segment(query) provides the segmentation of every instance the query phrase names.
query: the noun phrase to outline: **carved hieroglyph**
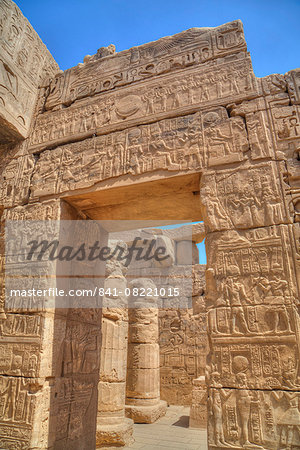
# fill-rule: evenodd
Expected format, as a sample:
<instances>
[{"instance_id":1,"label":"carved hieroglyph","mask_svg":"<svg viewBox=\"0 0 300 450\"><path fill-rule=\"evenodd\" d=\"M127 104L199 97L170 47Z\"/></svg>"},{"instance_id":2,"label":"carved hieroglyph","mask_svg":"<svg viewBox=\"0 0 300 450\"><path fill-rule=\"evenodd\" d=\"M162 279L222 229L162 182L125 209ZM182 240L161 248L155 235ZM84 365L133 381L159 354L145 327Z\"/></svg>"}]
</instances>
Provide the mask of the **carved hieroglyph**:
<instances>
[{"instance_id":1,"label":"carved hieroglyph","mask_svg":"<svg viewBox=\"0 0 300 450\"><path fill-rule=\"evenodd\" d=\"M197 428L206 429L207 427L207 388L205 378L205 376L200 376L193 381L192 400L191 406L190 413L189 427L193 428Z\"/></svg>"},{"instance_id":2,"label":"carved hieroglyph","mask_svg":"<svg viewBox=\"0 0 300 450\"><path fill-rule=\"evenodd\" d=\"M78 99L94 96L100 93L150 78L156 77L169 72L175 72L183 68L198 66L209 61L213 61L237 51L246 51L246 46L241 21L235 21L219 27L215 32L208 28L194 28L173 36L163 38L157 41L117 53L101 48L101 58L99 52L95 55L85 57L84 63L56 76L50 85L50 92L46 102L46 109L49 110L63 105L68 106ZM233 80L225 79L229 85L234 84ZM102 58L110 55L114 58ZM94 71L96 76L91 76Z\"/></svg>"},{"instance_id":3,"label":"carved hieroglyph","mask_svg":"<svg viewBox=\"0 0 300 450\"><path fill-rule=\"evenodd\" d=\"M96 133L101 134L155 120L163 119L169 116L176 116L196 111L200 106L218 105L228 103L234 98L244 99L255 95L254 80L250 75L251 62L247 55L243 54L241 58L232 64L222 60L218 67L209 73L203 68L203 72L190 68L179 76L178 73L162 75L158 86L156 79L147 81L140 87L138 95L135 86L125 87L116 92L103 94L90 100L83 99L62 110L45 112L36 119L33 133L30 139L30 148L32 152L55 143L89 137ZM233 80L239 76L239 89L237 79L233 88L229 82L223 82L223 78ZM186 85L181 83L181 77L187 78ZM222 92L218 92L219 85L224 87Z\"/></svg>"},{"instance_id":4,"label":"carved hieroglyph","mask_svg":"<svg viewBox=\"0 0 300 450\"><path fill-rule=\"evenodd\" d=\"M175 172L186 172L199 170L207 166L211 167L245 160L249 146L244 121L240 118L229 118L224 107L210 108L204 112L177 118L163 120L154 124L136 127L104 136L95 137L70 145L65 145L42 153L38 161L32 178L31 189L33 198L45 195L60 193L90 186L99 181L128 174L137 175L162 169Z\"/></svg>"},{"instance_id":5,"label":"carved hieroglyph","mask_svg":"<svg viewBox=\"0 0 300 450\"><path fill-rule=\"evenodd\" d=\"M19 302L21 298L8 303L5 318L1 317L0 329L1 365L1 381L0 402L2 406L0 416L1 440L1 448L14 449L48 448L59 443L88 450L95 445L95 418L97 410L97 392L99 373L101 330L101 310L78 309L58 310L43 308L43 301L40 308L27 304L28 309L20 308ZM47 221L62 218L71 220L78 217L71 208L56 201L49 201L42 204L33 204L6 210L3 215L3 219L16 221L23 220L43 220ZM41 272L41 279L51 273L49 269ZM16 236L15 251L19 248L16 241L24 236ZM91 226L89 232L92 237L94 223L90 222Z\"/></svg>"},{"instance_id":6,"label":"carved hieroglyph","mask_svg":"<svg viewBox=\"0 0 300 450\"><path fill-rule=\"evenodd\" d=\"M288 199L284 196L282 174L279 163L270 162L251 165L227 170L207 171L202 178L201 200L205 207L206 225L210 231L215 231L233 228L238 229L272 225L292 222L293 218L288 208Z\"/></svg>"},{"instance_id":7,"label":"carved hieroglyph","mask_svg":"<svg viewBox=\"0 0 300 450\"><path fill-rule=\"evenodd\" d=\"M52 77L58 72L59 68L55 61L28 21L22 14L18 7L10 0L2 0L0 6L0 122L1 126L0 135L0 143L8 143L14 140L27 137L37 97L38 88L44 84L46 79Z\"/></svg>"},{"instance_id":8,"label":"carved hieroglyph","mask_svg":"<svg viewBox=\"0 0 300 450\"><path fill-rule=\"evenodd\" d=\"M258 79L254 76L240 20L214 28L194 29L116 54L114 45L100 48L96 55L86 56L83 63L62 73L56 74L57 67L13 4L2 0L0 28L6 40L1 43L1 71L0 96L7 119L2 128L4 138L10 145L1 146L1 168L0 201L4 219L101 218L103 214L113 220L117 209L142 216L148 208L170 218L176 195L176 214L187 192L194 200L189 220L204 218L207 250L206 292L209 351L206 374L208 393L208 439L210 448L267 449L300 448L299 375L300 197L299 166L300 140L299 69ZM95 447L97 411L99 446L120 430L131 437L131 425L125 421L125 384L127 311L105 311L102 323L103 345L100 353L101 320L97 314L74 310L69 314L30 313L18 310L18 298L13 308L4 310L4 292L2 288L0 314L0 376L0 447L15 450L16 444L23 450L41 449L55 447L91 449ZM12 127L19 135L29 137L17 146L11 143ZM204 315L200 297L194 295L193 300L201 321ZM188 176L194 185L182 183L178 192L172 188ZM83 208L87 215L66 205L77 202L77 208ZM177 256L185 260L184 241ZM112 417L117 417L119 428L108 423ZM39 91L33 115L34 95L39 85ZM16 249L20 236L8 244ZM85 358L82 343L90 343ZM142 200L135 202L135 195L141 192ZM167 197L172 206L163 209ZM41 82L46 71L51 79ZM99 394L98 407L95 401L97 389ZM154 196L154 185L161 190ZM38 74L36 79L29 79L32 73ZM31 70L37 64L41 72Z\"/></svg>"},{"instance_id":9,"label":"carved hieroglyph","mask_svg":"<svg viewBox=\"0 0 300 450\"><path fill-rule=\"evenodd\" d=\"M205 265L194 264L193 267L193 303L191 309L161 309L159 312L159 324L160 366L161 398L170 404L181 405L191 405L192 401L193 380L205 375L207 347L206 311L204 291L205 287Z\"/></svg>"}]
</instances>

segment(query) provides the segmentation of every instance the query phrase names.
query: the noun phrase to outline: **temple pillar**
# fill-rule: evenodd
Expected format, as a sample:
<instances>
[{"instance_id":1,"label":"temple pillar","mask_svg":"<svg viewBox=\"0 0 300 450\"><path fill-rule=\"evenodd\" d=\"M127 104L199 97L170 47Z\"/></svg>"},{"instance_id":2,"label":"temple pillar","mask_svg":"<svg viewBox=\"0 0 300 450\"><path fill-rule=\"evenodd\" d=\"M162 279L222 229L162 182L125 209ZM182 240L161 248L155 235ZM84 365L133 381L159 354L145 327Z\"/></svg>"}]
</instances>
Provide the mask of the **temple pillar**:
<instances>
[{"instance_id":1,"label":"temple pillar","mask_svg":"<svg viewBox=\"0 0 300 450\"><path fill-rule=\"evenodd\" d=\"M299 447L299 435L295 425L299 418L299 307L295 266L295 250L291 232L293 227L291 213L292 208L286 208L290 198L285 191L284 168L280 161L265 161L247 163L241 167L225 168L207 171L202 175L200 194L204 206L203 213L207 234L206 241L207 259L206 282L206 294L208 321L209 351L207 372L208 394L208 442L210 450L232 447L239 449L294 448Z\"/></svg>"},{"instance_id":2,"label":"temple pillar","mask_svg":"<svg viewBox=\"0 0 300 450\"><path fill-rule=\"evenodd\" d=\"M158 311L156 297L135 296L134 289L139 294L140 290L154 291L155 287L154 283L149 279L135 279L129 284L132 295L129 311L129 330L128 361L126 395L126 416L132 418L135 423L153 423L166 412L167 402L160 400L160 371L158 333Z\"/></svg>"},{"instance_id":3,"label":"temple pillar","mask_svg":"<svg viewBox=\"0 0 300 450\"><path fill-rule=\"evenodd\" d=\"M128 327L128 314L126 298L124 294L127 284L124 274L124 266L112 259L107 264L107 277L104 283L104 291L108 292L116 289L118 296L108 297L103 299L102 320L102 342L101 351L100 374L98 389L98 405L96 439L96 448L111 446L121 446L128 445L133 442L133 421L125 416L126 369L127 365ZM115 302L116 307L112 307L111 301Z\"/></svg>"}]
</instances>

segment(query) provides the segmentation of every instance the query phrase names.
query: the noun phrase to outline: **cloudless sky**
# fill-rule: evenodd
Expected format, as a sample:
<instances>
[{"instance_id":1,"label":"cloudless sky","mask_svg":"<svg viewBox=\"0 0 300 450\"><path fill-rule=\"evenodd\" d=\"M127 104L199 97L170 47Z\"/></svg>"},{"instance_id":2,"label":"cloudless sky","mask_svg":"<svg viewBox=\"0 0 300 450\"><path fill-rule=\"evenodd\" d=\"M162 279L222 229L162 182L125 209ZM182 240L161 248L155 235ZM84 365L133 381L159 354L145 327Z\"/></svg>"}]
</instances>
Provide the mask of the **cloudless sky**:
<instances>
[{"instance_id":1,"label":"cloudless sky","mask_svg":"<svg viewBox=\"0 0 300 450\"><path fill-rule=\"evenodd\" d=\"M251 55L255 75L260 77L275 73L283 73L300 66L299 57L300 0L139 0L16 0L16 3L30 22L50 51L62 70L72 67L83 61L84 55L95 54L98 48L114 43L118 51L142 44L195 27L214 27L236 19L242 19L247 45ZM198 245L201 263L206 263L204 243Z\"/></svg>"},{"instance_id":2,"label":"cloudless sky","mask_svg":"<svg viewBox=\"0 0 300 450\"><path fill-rule=\"evenodd\" d=\"M284 73L299 66L299 42L300 0L139 0L16 0L16 3L31 23L58 63L60 68L64 70L81 62L86 54L95 54L98 48L113 43L118 51L155 40L161 37L171 35L192 27L213 27L240 18L243 22L248 49L251 53L255 75L261 77L273 73Z\"/></svg>"}]
</instances>

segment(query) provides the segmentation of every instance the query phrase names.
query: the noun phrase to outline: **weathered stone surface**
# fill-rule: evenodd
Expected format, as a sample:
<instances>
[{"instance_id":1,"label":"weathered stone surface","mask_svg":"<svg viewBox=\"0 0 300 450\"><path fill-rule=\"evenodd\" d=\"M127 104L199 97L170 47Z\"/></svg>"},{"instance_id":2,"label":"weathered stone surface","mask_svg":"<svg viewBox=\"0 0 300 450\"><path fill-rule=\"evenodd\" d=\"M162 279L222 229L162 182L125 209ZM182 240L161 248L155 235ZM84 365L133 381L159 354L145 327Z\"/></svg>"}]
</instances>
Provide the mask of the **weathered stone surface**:
<instances>
[{"instance_id":1,"label":"weathered stone surface","mask_svg":"<svg viewBox=\"0 0 300 450\"><path fill-rule=\"evenodd\" d=\"M125 297L125 289L127 285L125 277L126 269L123 261L118 261L115 255L107 264L106 271L107 276L104 283L104 290L112 289L116 289L118 293L116 297L119 301L118 307L103 307L101 358L100 371L98 389L98 404L96 438L96 448L111 446L128 445L133 442L132 436L133 430L133 421L125 418L126 375L127 371L128 324L128 318L127 301ZM109 246L113 249L113 245L117 243L126 249L126 244L120 241L110 241ZM103 303L105 306L105 297ZM119 304L121 299L122 305Z\"/></svg>"},{"instance_id":2,"label":"weathered stone surface","mask_svg":"<svg viewBox=\"0 0 300 450\"><path fill-rule=\"evenodd\" d=\"M289 94L289 95L293 104L299 104L300 102L300 71L299 69L295 69L285 74L285 80L286 78Z\"/></svg>"},{"instance_id":3,"label":"weathered stone surface","mask_svg":"<svg viewBox=\"0 0 300 450\"><path fill-rule=\"evenodd\" d=\"M0 376L1 402L0 422L1 426L0 444L2 449L13 449L17 442L20 448L34 448L41 449L48 445L49 419L50 395L50 390L49 385L46 381L42 387L41 379L35 378L14 377Z\"/></svg>"},{"instance_id":4,"label":"weathered stone surface","mask_svg":"<svg viewBox=\"0 0 300 450\"><path fill-rule=\"evenodd\" d=\"M201 375L203 376L205 372L207 348L206 315L205 311L200 312L192 310L187 310L183 309L175 310L161 310L159 315L160 337L159 335L160 351L160 370L161 398L171 404L184 405L191 405L192 399L192 384L194 379Z\"/></svg>"},{"instance_id":5,"label":"weathered stone surface","mask_svg":"<svg viewBox=\"0 0 300 450\"><path fill-rule=\"evenodd\" d=\"M207 429L207 388L204 375L200 377L193 380L192 401L191 406L190 413L189 428L196 428Z\"/></svg>"},{"instance_id":6,"label":"weathered stone surface","mask_svg":"<svg viewBox=\"0 0 300 450\"><path fill-rule=\"evenodd\" d=\"M287 207L287 200L282 191L283 180L278 163L270 162L241 168L237 174L236 169L205 172L201 180L202 185L201 194L202 202L205 207L206 224L209 231L216 231L228 229L252 228L277 224L290 223L292 219Z\"/></svg>"},{"instance_id":7,"label":"weathered stone surface","mask_svg":"<svg viewBox=\"0 0 300 450\"><path fill-rule=\"evenodd\" d=\"M60 105L68 106L78 99L93 96L123 86L154 77L158 77L169 72L176 72L188 67L198 66L235 52L246 52L246 45L243 33L242 23L238 20L215 28L193 28L173 36L165 37L157 41L117 53L104 48L103 56L99 59L99 53L93 56L87 55L84 60L84 64L79 65L54 78L51 83L49 95L46 104L46 110L56 108ZM234 82L229 79L225 81L229 84Z\"/></svg>"},{"instance_id":8,"label":"weathered stone surface","mask_svg":"<svg viewBox=\"0 0 300 450\"><path fill-rule=\"evenodd\" d=\"M1 175L3 181L1 184L0 200L4 207L9 207L16 206L25 203L27 203L30 195L30 185L35 163L35 159L32 155L22 156L11 160L7 165L4 165Z\"/></svg>"},{"instance_id":9,"label":"weathered stone surface","mask_svg":"<svg viewBox=\"0 0 300 450\"><path fill-rule=\"evenodd\" d=\"M124 418L123 423L117 423L114 419L111 425L106 423L102 425L101 421L97 420L99 424L96 431L96 448L107 447L111 447L113 443L115 447L129 445L134 442L133 435L133 431L132 420L128 418Z\"/></svg>"},{"instance_id":10,"label":"weathered stone surface","mask_svg":"<svg viewBox=\"0 0 300 450\"><path fill-rule=\"evenodd\" d=\"M194 378L204 374L206 363L206 313L204 292L205 288L205 266L197 264L192 266L184 265L174 265L168 268L168 277L164 277L161 270L153 269L151 260L149 261L132 261L129 267L128 278L132 275L149 276L150 271L155 276L156 286L159 290L162 286L170 287L170 277L174 276L176 282L176 277L180 276L180 281L174 284L182 287L185 282L189 283L192 287L189 292L193 296L189 309L184 308L180 302L176 307L162 308L158 309L159 331L160 377L160 397L170 404L183 405L190 405L192 400L192 383ZM160 238L166 236L172 243L170 252L183 241L187 256L187 263L192 264L191 249L195 248L195 242L202 241L205 235L204 225L200 223L192 225L185 225L172 229L147 229L140 231L134 231L122 232L120 236L124 238L129 246L138 235L142 239L155 239L157 245L163 242ZM128 368L133 364L139 364L140 369L149 369L159 367L157 347L157 343L142 344L134 343L128 343ZM178 252L176 248L176 259L178 264ZM130 379L133 372L128 372ZM197 251L197 262L199 257Z\"/></svg>"},{"instance_id":11,"label":"weathered stone surface","mask_svg":"<svg viewBox=\"0 0 300 450\"><path fill-rule=\"evenodd\" d=\"M152 423L165 414L167 405L165 401L160 400L160 372L158 336L159 332L157 300L154 296L147 296L146 302L143 296L131 296L131 307L129 310L129 330L137 325L137 320L144 327L145 331L142 335L129 332L128 362L126 390L126 416L132 418L135 423ZM131 289L150 289L154 292L156 285L149 279L136 279L131 281L129 285ZM155 342L153 342L153 332L154 326L157 330ZM166 241L158 238L157 245L163 242L166 246ZM167 237L167 245L171 246L172 242ZM148 322L152 324L151 328L147 327ZM173 244L171 250L173 252Z\"/></svg>"},{"instance_id":12,"label":"weathered stone surface","mask_svg":"<svg viewBox=\"0 0 300 450\"><path fill-rule=\"evenodd\" d=\"M216 28L194 29L118 53L112 45L100 48L96 55L84 57L84 63L56 75L58 67L16 6L9 0L1 2L0 115L1 163L0 210L2 217L0 247L1 291L0 302L0 447L7 449L79 448L83 450L132 442L132 420L125 418L125 394L127 412L135 421L154 422L167 407L160 397L178 404L192 403L192 423L196 416L205 419L200 405L205 396L205 389L192 380L204 375L205 365L208 391L208 427L210 448L298 448L300 416L298 392L300 388L299 359L300 165L299 69L258 79L254 76L240 21L235 21ZM204 225L197 225L181 230L147 231L171 256L163 265L151 265L151 276L159 288L167 285L166 272L173 284L184 288L180 309L172 308L172 298L164 310L146 306L140 298L130 310L129 333L127 299L119 292L117 308L105 296L102 312L81 308L51 311L46 308L48 299L34 312L21 308L17 300L5 308L4 270L12 260L5 259L3 223L7 220L70 220L131 219L204 221ZM124 265L109 261L104 286L122 291L127 287ZM197 258L196 244L206 238L207 264L205 288ZM9 256L17 256L17 264L23 262L18 252L22 236L15 235L8 243ZM56 265L48 262L37 275L42 279L46 272L59 275ZM149 265L143 263L137 268L135 277L149 278ZM14 145L14 141L29 136L24 142Z\"/></svg>"},{"instance_id":13,"label":"weathered stone surface","mask_svg":"<svg viewBox=\"0 0 300 450\"><path fill-rule=\"evenodd\" d=\"M1 24L0 31L0 51L1 51L0 62L0 143L9 143L27 137L36 102L38 90L45 78L51 78L58 72L59 68L53 58L28 21L23 15L15 3L10 0L2 0L0 7Z\"/></svg>"},{"instance_id":14,"label":"weathered stone surface","mask_svg":"<svg viewBox=\"0 0 300 450\"><path fill-rule=\"evenodd\" d=\"M145 123L163 119L169 116L176 116L194 112L200 108L207 109L212 105L216 106L229 104L233 99L243 100L256 95L250 60L248 56L240 54L236 61L229 63L220 58L218 67L208 72L206 68L201 71L192 68L187 70L181 75L173 74L162 76L159 86L155 80L145 81L137 92L136 86L131 86L112 93L107 93L89 100L84 99L74 103L68 109L57 111L48 111L38 116L30 140L30 148L32 152L54 144L90 137L94 134L104 134ZM180 80L182 75L188 78L189 86L182 86ZM229 80L227 84L221 84L222 76ZM215 119L210 116L209 121ZM235 84L230 83L236 79ZM233 131L228 129L227 132Z\"/></svg>"},{"instance_id":15,"label":"weathered stone surface","mask_svg":"<svg viewBox=\"0 0 300 450\"><path fill-rule=\"evenodd\" d=\"M173 172L189 172L221 164L228 164L246 159L249 148L245 126L241 118L229 118L224 107L214 107L203 112L173 119L168 119L149 125L141 126L103 136L94 137L77 143L61 146L53 150L47 150L41 154L37 161L31 184L31 190L33 198L92 186L97 182L113 177L128 175L136 176L161 169ZM222 141L222 135L226 136L226 141Z\"/></svg>"},{"instance_id":16,"label":"weathered stone surface","mask_svg":"<svg viewBox=\"0 0 300 450\"><path fill-rule=\"evenodd\" d=\"M166 414L167 405L166 401L161 400L157 401L157 399L153 405L145 404L147 405L140 404L134 399L126 405L125 409L126 411L127 417L129 417L136 423L153 423Z\"/></svg>"},{"instance_id":17,"label":"weathered stone surface","mask_svg":"<svg viewBox=\"0 0 300 450\"><path fill-rule=\"evenodd\" d=\"M250 389L247 383L247 376L241 372L237 377L240 387L236 389L224 389L217 387L209 389L209 400L211 404L211 419L208 423L209 443L211 448L223 449L230 446L238 449L249 448L274 448L287 445L291 448L298 448L300 443L297 429L299 421L299 393L292 393L285 391L257 391Z\"/></svg>"}]
</instances>

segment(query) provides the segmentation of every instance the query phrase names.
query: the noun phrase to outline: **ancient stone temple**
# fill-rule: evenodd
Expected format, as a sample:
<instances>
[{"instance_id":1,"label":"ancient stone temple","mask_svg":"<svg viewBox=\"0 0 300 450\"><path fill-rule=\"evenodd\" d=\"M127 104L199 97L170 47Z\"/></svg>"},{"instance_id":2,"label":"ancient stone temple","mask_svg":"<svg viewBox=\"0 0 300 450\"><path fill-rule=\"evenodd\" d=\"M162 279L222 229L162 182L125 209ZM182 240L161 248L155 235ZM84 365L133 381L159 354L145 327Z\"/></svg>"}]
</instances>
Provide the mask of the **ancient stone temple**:
<instances>
[{"instance_id":1,"label":"ancient stone temple","mask_svg":"<svg viewBox=\"0 0 300 450\"><path fill-rule=\"evenodd\" d=\"M191 426L203 426L207 407L208 448L213 449L300 449L300 359L299 279L300 253L300 69L260 78L254 76L241 21L234 21L215 28L193 28L178 34L120 52L111 45L85 57L77 66L62 72L27 20L11 0L0 0L0 203L1 225L0 368L0 450L90 450L108 445L126 445L134 441L133 421L152 422L165 413L166 403L191 405ZM17 271L23 257L18 252L24 237L17 233L6 243L5 235L6 223L69 221L84 222L88 228L87 239L99 232L97 221L107 221L108 225L100 233L103 246L110 240L110 222L128 220L205 222L190 227L192 250L188 250L185 226L178 231L153 232L154 238L169 251L170 259L163 269L179 277L191 266L193 280L192 305L184 309L159 308L154 298L146 307L140 298L135 298L135 309L127 309L127 300L119 294L120 307L84 308L22 308L16 299L11 303L4 284L7 265ZM140 278L130 279L123 265L112 262L105 267L104 287L118 283L119 289L160 286L160 280L149 276L149 267L141 268ZM195 245L205 239L207 258L204 284L204 268L198 264ZM42 270L34 275L38 278L59 276L59 265L45 263ZM131 236L120 245L127 247Z\"/></svg>"}]
</instances>

